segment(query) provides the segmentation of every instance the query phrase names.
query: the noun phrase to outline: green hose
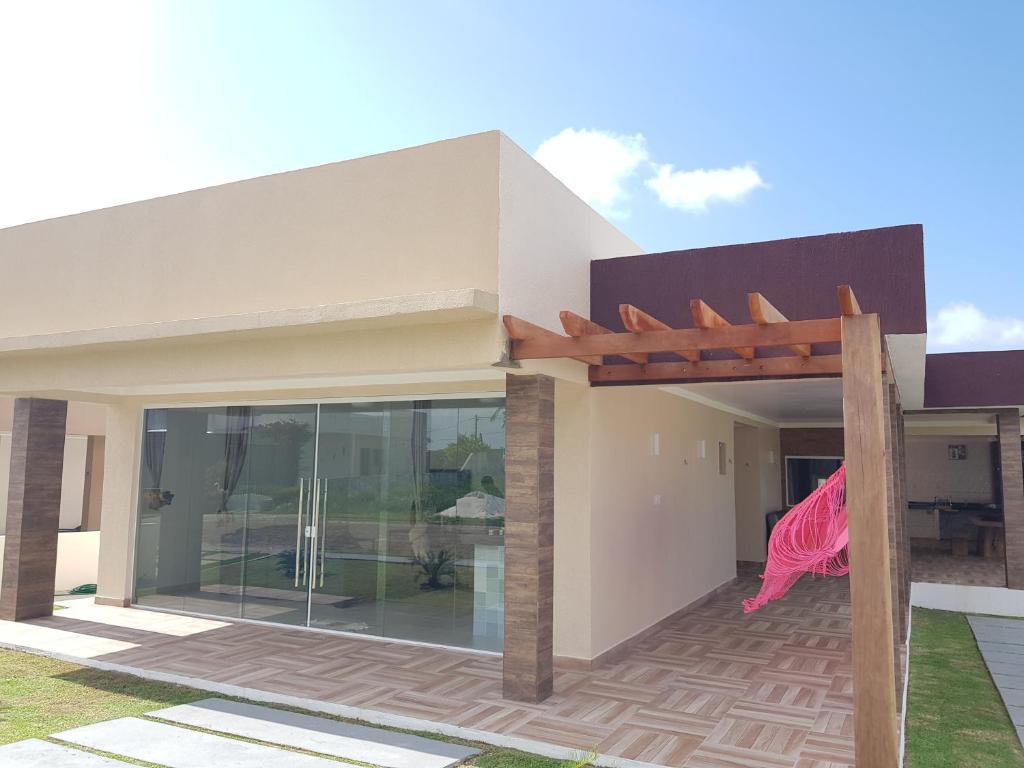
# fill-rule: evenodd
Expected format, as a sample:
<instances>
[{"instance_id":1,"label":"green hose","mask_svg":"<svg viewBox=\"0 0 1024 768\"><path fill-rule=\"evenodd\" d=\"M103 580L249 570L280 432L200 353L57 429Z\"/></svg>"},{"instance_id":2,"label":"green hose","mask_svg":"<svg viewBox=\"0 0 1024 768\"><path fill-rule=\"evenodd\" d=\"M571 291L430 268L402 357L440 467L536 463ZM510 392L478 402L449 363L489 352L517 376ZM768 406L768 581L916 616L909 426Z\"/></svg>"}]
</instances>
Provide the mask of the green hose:
<instances>
[{"instance_id":1,"label":"green hose","mask_svg":"<svg viewBox=\"0 0 1024 768\"><path fill-rule=\"evenodd\" d=\"M77 586L70 590L70 594L77 595L95 594L97 590L97 585L93 583L89 584L85 584Z\"/></svg>"}]
</instances>

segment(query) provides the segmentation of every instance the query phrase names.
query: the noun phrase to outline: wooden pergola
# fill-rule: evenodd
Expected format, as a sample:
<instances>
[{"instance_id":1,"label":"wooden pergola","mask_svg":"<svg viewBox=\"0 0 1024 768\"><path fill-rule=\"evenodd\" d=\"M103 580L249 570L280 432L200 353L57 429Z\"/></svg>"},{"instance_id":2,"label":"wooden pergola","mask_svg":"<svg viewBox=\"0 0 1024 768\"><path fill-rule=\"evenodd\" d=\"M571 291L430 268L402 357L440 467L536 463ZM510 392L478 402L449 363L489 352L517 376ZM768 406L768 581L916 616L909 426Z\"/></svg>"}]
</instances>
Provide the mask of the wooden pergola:
<instances>
[{"instance_id":1,"label":"wooden pergola","mask_svg":"<svg viewBox=\"0 0 1024 768\"><path fill-rule=\"evenodd\" d=\"M887 426L888 404L879 315L863 313L851 288L842 284L838 289L838 317L791 322L760 293L748 293L750 324L732 325L700 298L690 303L695 328L675 329L633 305L621 304L619 310L625 332L616 332L566 310L560 316L565 336L512 316L504 316L513 360L568 358L588 364L591 384L643 384L772 378L841 377L847 486L854 679L855 746L857 765L885 768L898 765L898 721L893 596L887 500L892 480L891 434ZM840 345L840 353L815 354L813 344ZM704 353L726 351L729 356L705 360ZM651 355L671 357L671 361L652 361ZM624 358L627 362L608 364L608 357ZM759 350L781 350L760 358Z\"/></svg>"}]
</instances>

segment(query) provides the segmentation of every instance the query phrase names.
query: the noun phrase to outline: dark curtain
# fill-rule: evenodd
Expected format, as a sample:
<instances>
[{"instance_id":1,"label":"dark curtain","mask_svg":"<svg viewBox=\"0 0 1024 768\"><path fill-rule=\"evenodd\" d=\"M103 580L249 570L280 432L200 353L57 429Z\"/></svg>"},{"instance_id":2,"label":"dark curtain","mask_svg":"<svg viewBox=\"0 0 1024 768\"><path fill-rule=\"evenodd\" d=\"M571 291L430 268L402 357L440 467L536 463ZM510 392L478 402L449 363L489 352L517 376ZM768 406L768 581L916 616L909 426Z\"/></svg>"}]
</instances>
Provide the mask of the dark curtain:
<instances>
[{"instance_id":1,"label":"dark curtain","mask_svg":"<svg viewBox=\"0 0 1024 768\"><path fill-rule=\"evenodd\" d=\"M146 410L144 418L144 461L149 481L148 489L161 489L161 484L166 442L166 411L152 410Z\"/></svg>"},{"instance_id":2,"label":"dark curtain","mask_svg":"<svg viewBox=\"0 0 1024 768\"><path fill-rule=\"evenodd\" d=\"M221 492L221 502L219 512L226 511L229 499L237 488L246 461L253 420L253 408L248 406L232 406L227 408L227 427L225 437L225 461L224 474Z\"/></svg>"}]
</instances>

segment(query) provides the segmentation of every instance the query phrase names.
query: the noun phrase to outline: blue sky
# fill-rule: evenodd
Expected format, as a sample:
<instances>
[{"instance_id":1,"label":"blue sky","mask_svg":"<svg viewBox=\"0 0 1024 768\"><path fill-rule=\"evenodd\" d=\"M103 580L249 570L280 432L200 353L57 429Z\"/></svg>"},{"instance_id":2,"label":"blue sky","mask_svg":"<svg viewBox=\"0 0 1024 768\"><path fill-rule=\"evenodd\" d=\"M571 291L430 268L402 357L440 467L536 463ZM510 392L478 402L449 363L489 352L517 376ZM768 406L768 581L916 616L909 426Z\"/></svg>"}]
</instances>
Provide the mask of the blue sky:
<instances>
[{"instance_id":1,"label":"blue sky","mask_svg":"<svg viewBox=\"0 0 1024 768\"><path fill-rule=\"evenodd\" d=\"M1020 304L1024 165L1024 47L1019 44L1024 2L664 2L181 2L11 3L0 6L0 78L7 114L0 124L0 226L257 175L354 157L498 127L531 153L556 136L541 157L646 250L655 251L910 223L924 224L932 350L1024 346L1024 306Z\"/></svg>"}]
</instances>

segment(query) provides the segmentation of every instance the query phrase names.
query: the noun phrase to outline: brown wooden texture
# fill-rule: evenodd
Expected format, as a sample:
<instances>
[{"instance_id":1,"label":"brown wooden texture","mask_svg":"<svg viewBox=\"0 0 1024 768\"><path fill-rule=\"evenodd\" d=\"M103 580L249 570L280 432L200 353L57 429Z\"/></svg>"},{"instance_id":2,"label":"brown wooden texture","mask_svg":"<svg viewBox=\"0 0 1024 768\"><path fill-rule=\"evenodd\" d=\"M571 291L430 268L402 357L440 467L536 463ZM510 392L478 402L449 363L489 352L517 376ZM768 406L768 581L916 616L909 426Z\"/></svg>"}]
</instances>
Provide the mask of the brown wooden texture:
<instances>
[{"instance_id":1,"label":"brown wooden texture","mask_svg":"<svg viewBox=\"0 0 1024 768\"><path fill-rule=\"evenodd\" d=\"M752 292L747 294L749 312L752 320L759 325L788 322L788 318L776 308L759 292ZM800 357L809 357L811 353L811 346L807 344L794 344L789 347Z\"/></svg>"},{"instance_id":2,"label":"brown wooden texture","mask_svg":"<svg viewBox=\"0 0 1024 768\"><path fill-rule=\"evenodd\" d=\"M32 398L17 398L14 405L7 515L2 584L0 588L0 619L16 621L51 615L53 604L67 409L67 401Z\"/></svg>"},{"instance_id":3,"label":"brown wooden texture","mask_svg":"<svg viewBox=\"0 0 1024 768\"><path fill-rule=\"evenodd\" d=\"M565 338L540 326L534 324L511 315L504 315L503 323L509 336L513 342L513 347L517 343L529 340L561 340ZM572 354L565 355L587 364L600 364L604 361L601 355L587 356L580 356Z\"/></svg>"},{"instance_id":4,"label":"brown wooden texture","mask_svg":"<svg viewBox=\"0 0 1024 768\"><path fill-rule=\"evenodd\" d=\"M691 303L691 312L695 326L704 329L710 329L727 327L732 325L701 299L693 299ZM755 349L751 347L739 347L732 350L745 360L752 360L755 355Z\"/></svg>"},{"instance_id":5,"label":"brown wooden texture","mask_svg":"<svg viewBox=\"0 0 1024 768\"><path fill-rule=\"evenodd\" d=\"M837 286L837 292L840 308L841 315L846 316L858 315L862 313L859 303L850 285L845 284Z\"/></svg>"},{"instance_id":6,"label":"brown wooden texture","mask_svg":"<svg viewBox=\"0 0 1024 768\"><path fill-rule=\"evenodd\" d=\"M570 311L561 311L560 320L567 336L578 337L590 335L605 335L614 332L590 320ZM646 364L649 357L645 354L626 354L621 356L637 364Z\"/></svg>"},{"instance_id":7,"label":"brown wooden texture","mask_svg":"<svg viewBox=\"0 0 1024 768\"><path fill-rule=\"evenodd\" d=\"M518 376L509 374L506 378L506 435L505 602L503 688L505 698L538 703L549 697L553 689L553 660L554 450L554 379L543 375Z\"/></svg>"},{"instance_id":8,"label":"brown wooden texture","mask_svg":"<svg viewBox=\"0 0 1024 768\"><path fill-rule=\"evenodd\" d=\"M996 416L998 434L1000 465L1000 477L1005 534L1005 551L1007 586L1012 589L1024 589L1024 478L1022 474L1020 415L1017 408L998 410Z\"/></svg>"},{"instance_id":9,"label":"brown wooden texture","mask_svg":"<svg viewBox=\"0 0 1024 768\"><path fill-rule=\"evenodd\" d=\"M670 352L677 350L697 350L728 349L745 346L762 347L777 347L795 344L831 343L841 341L840 318L799 321L761 326L754 324L732 326L710 330L702 329L681 329L600 335L577 338L563 337L548 331L519 340L516 334L509 332L513 339L513 358L518 359L535 359L639 353ZM526 322L511 318L516 324Z\"/></svg>"},{"instance_id":10,"label":"brown wooden texture","mask_svg":"<svg viewBox=\"0 0 1024 768\"><path fill-rule=\"evenodd\" d=\"M638 333L673 330L670 326L645 312L630 304L619 304L619 314L625 328L632 333ZM699 362L701 358L699 350L691 349L667 350L691 362Z\"/></svg>"},{"instance_id":11,"label":"brown wooden texture","mask_svg":"<svg viewBox=\"0 0 1024 768\"><path fill-rule=\"evenodd\" d=\"M896 444L895 423L898 393L894 384L883 381L883 414L885 430L885 456L887 533L890 553L889 562L894 653L894 681L897 707L902 705L903 657L901 649L901 607L903 603L903 587L900 568L901 554L901 542L898 518L899 496L896 461Z\"/></svg>"},{"instance_id":12,"label":"brown wooden texture","mask_svg":"<svg viewBox=\"0 0 1024 768\"><path fill-rule=\"evenodd\" d=\"M857 765L873 768L894 768L898 765L897 708L896 701L889 541L887 531L887 508L884 418L880 328L877 314L846 316L842 318L844 428L849 526L850 577L852 609L854 687L854 728Z\"/></svg>"},{"instance_id":13,"label":"brown wooden texture","mask_svg":"<svg viewBox=\"0 0 1024 768\"><path fill-rule=\"evenodd\" d=\"M747 361L743 359L669 363L650 363L645 366L633 365L607 365L590 367L590 382L639 382L651 381L756 378L818 376L836 376L842 373L842 355L827 355L806 359L793 356L762 358Z\"/></svg>"}]
</instances>

